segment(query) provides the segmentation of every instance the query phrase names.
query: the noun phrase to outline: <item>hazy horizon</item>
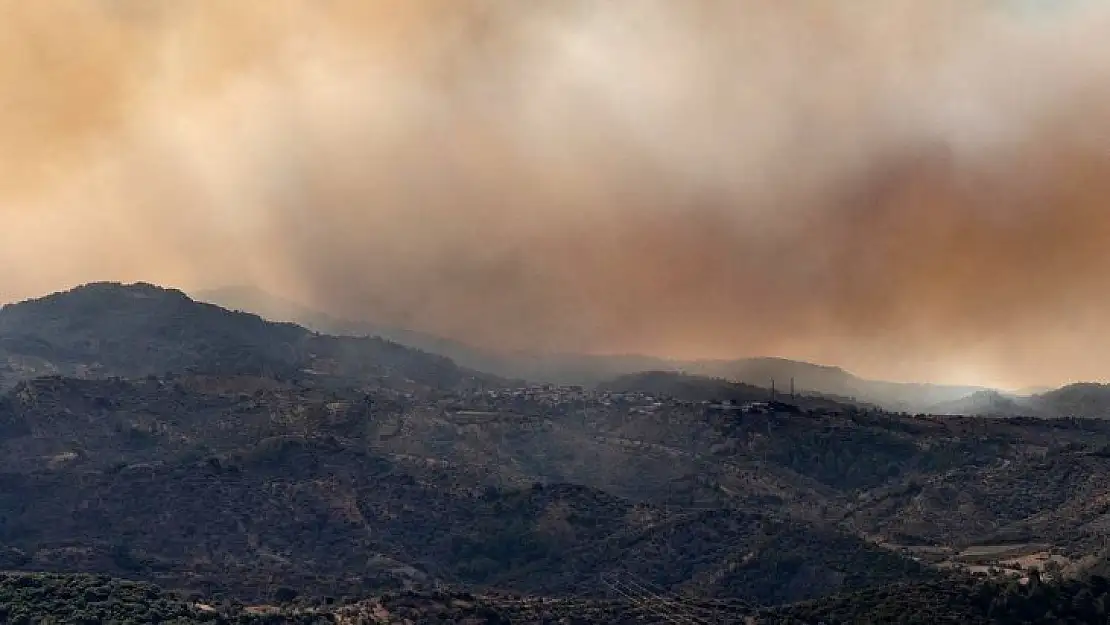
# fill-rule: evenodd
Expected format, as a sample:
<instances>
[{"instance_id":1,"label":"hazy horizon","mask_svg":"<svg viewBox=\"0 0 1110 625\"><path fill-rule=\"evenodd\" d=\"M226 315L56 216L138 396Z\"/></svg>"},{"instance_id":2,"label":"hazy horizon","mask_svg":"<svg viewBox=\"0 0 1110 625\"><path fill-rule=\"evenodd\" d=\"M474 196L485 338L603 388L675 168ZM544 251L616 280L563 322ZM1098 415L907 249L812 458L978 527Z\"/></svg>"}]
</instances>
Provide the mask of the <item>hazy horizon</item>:
<instances>
[{"instance_id":1,"label":"hazy horizon","mask_svg":"<svg viewBox=\"0 0 1110 625\"><path fill-rule=\"evenodd\" d=\"M1021 388L1110 378L1110 297L1101 286L1110 265L1110 56L1103 53L1110 30L1110 4L987 0L862 0L852 3L700 0L614 4L572 0L319 0L165 3L137 0L43 1L0 0L0 77L8 88L0 101L0 300L18 300L92 281L146 281L187 291L245 283L338 317L394 325L500 350L633 353L681 359L771 356L835 365L866 378Z\"/></svg>"},{"instance_id":2,"label":"hazy horizon","mask_svg":"<svg viewBox=\"0 0 1110 625\"><path fill-rule=\"evenodd\" d=\"M872 381L990 389L1008 393L1032 394L1075 383L1104 382L1099 380L1072 380L1056 385L1030 385L1015 387L973 381L911 378L907 379L896 379L880 376L861 375L834 362L821 362L790 358L774 354L737 354L723 358L698 358L684 359L662 354L630 352L575 352L555 350L527 350L509 351L472 344L465 340L426 334L426 338L453 340L470 348L488 350L488 353L509 357L566 358L587 357L658 360L677 366L698 363L724 363L748 360L780 360L824 367L838 368L861 379ZM215 304L255 314L272 321L306 323L299 315L328 315L332 321L345 324L363 323L383 329L412 331L408 328L376 323L372 320L356 320L331 316L304 303L295 301L260 289L253 285L234 284L190 290L177 287L171 284L160 284L139 280L138 283L148 283L160 288L180 290L196 301ZM95 281L90 283L73 284L28 298L11 300L0 297L0 307L46 296L67 292L96 283L113 283L119 281ZM260 306L237 302L240 296L265 298L269 301ZM309 329L322 330L310 322ZM125 286L136 283L123 281ZM237 304L229 304L228 297ZM276 310L275 305L285 309Z\"/></svg>"}]
</instances>

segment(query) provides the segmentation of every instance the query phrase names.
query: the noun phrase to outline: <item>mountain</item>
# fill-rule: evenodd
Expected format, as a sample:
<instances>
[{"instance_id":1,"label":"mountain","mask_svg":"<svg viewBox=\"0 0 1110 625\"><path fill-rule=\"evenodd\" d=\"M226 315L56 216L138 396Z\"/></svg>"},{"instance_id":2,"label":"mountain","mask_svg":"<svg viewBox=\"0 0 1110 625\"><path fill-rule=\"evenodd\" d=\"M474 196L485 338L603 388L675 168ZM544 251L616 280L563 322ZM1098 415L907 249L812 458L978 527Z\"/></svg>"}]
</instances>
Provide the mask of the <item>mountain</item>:
<instances>
[{"instance_id":1,"label":"mountain","mask_svg":"<svg viewBox=\"0 0 1110 625\"><path fill-rule=\"evenodd\" d=\"M470 369L489 372L503 377L524 379L532 382L590 386L623 374L656 369L675 369L675 364L663 359L635 355L605 356L582 354L513 352L503 353L483 349L459 341L394 326L341 319L249 286L233 286L199 291L193 296L198 300L212 303L228 309L251 312L278 322L293 322L319 332L340 336L376 336L425 351L445 356Z\"/></svg>"},{"instance_id":2,"label":"mountain","mask_svg":"<svg viewBox=\"0 0 1110 625\"><path fill-rule=\"evenodd\" d=\"M954 400L983 389L976 387L876 381L860 378L838 367L815 364L779 358L747 358L731 360L700 361L677 363L677 367L685 371L765 387L770 386L772 379L780 391L787 391L792 380L797 391L824 395L875 404L893 410L917 412L940 402Z\"/></svg>"},{"instance_id":3,"label":"mountain","mask_svg":"<svg viewBox=\"0 0 1110 625\"><path fill-rule=\"evenodd\" d=\"M767 389L724 380L667 371L645 371L638 373L628 374L603 382L596 387L600 390L616 393L641 393L663 397L670 397L688 401L727 401L739 403L763 401L770 399Z\"/></svg>"},{"instance_id":4,"label":"mountain","mask_svg":"<svg viewBox=\"0 0 1110 625\"><path fill-rule=\"evenodd\" d=\"M6 381L0 393L0 569L0 613L16 622L35 611L64 622L149 621L154 617L186 622L563 622L879 622L895 612L926 622L1014 622L1038 611L1097 615L1105 589L1094 576L1109 569L1110 419L1102 418L1108 387L1076 384L1024 399L978 391L965 400L969 408L1030 406L1051 419L998 414L988 418L911 415L804 391L791 401L768 401L768 389L690 372L651 369L615 376L593 387L526 384L465 369L445 358L377 338L320 335L304 328L196 302L182 293L153 286L99 283L0 309L0 357ZM808 372L827 385L855 384L853 376L837 369L764 358L733 376Z\"/></svg>"},{"instance_id":5,"label":"mountain","mask_svg":"<svg viewBox=\"0 0 1110 625\"><path fill-rule=\"evenodd\" d=\"M843 412L732 413L695 401L625 392L541 388L401 391L261 376L189 373L132 379L37 378L16 384L0 402L0 555L9 554L8 569L105 574L155 581L188 593L262 601L284 587L306 596L368 597L383 591L448 587L483 593L508 592L563 601L612 599L604 580L651 586L670 595L767 606L881 584L940 578L951 568L1050 553L1076 565L1100 547L1110 480L1110 421L906 417L848 405ZM937 554L936 566L911 554Z\"/></svg>"},{"instance_id":6,"label":"mountain","mask_svg":"<svg viewBox=\"0 0 1110 625\"><path fill-rule=\"evenodd\" d=\"M976 392L956 400L935 404L926 411L933 414L1001 416L1036 415L1040 412L1028 398L1017 397L1005 395L997 391L987 390Z\"/></svg>"},{"instance_id":7,"label":"mountain","mask_svg":"<svg viewBox=\"0 0 1110 625\"><path fill-rule=\"evenodd\" d=\"M591 386L625 375L648 371L681 372L732 381L766 389L774 382L780 391L787 392L792 378L797 391L880 405L893 410L922 411L938 403L957 400L984 389L977 387L887 382L863 379L836 367L778 358L752 358L682 361L638 355L605 355L558 353L500 353L481 349L461 342L396 327L338 319L305 306L284 300L248 285L197 292L196 297L228 308L253 312L277 321L291 321L328 334L378 336L423 350L449 357L463 366L505 377L525 379L534 382Z\"/></svg>"},{"instance_id":8,"label":"mountain","mask_svg":"<svg viewBox=\"0 0 1110 625\"><path fill-rule=\"evenodd\" d=\"M1086 383L1076 383L1034 396L1032 400L1038 407L1042 414L1049 416L1072 416L1102 418L1110 418L1110 384Z\"/></svg>"},{"instance_id":9,"label":"mountain","mask_svg":"<svg viewBox=\"0 0 1110 625\"><path fill-rule=\"evenodd\" d=\"M509 377L539 379L529 375L528 369L512 362L508 358L456 341L433 335L394 326L342 319L250 286L230 286L221 288L197 291L193 296L196 300L213 304L231 310L256 314L276 322L291 322L320 333L344 337L376 337L449 358L466 367Z\"/></svg>"},{"instance_id":10,"label":"mountain","mask_svg":"<svg viewBox=\"0 0 1110 625\"><path fill-rule=\"evenodd\" d=\"M1022 415L1049 418L1065 417L1110 418L1110 385L1094 383L1076 383L1029 396L1007 395L994 391L980 391L958 400L934 405L927 411L938 414L950 414L1008 416Z\"/></svg>"},{"instance_id":11,"label":"mountain","mask_svg":"<svg viewBox=\"0 0 1110 625\"><path fill-rule=\"evenodd\" d=\"M790 395L788 389L772 394L769 389L722 379L668 371L645 371L616 377L600 384L596 387L599 391L614 393L634 393L663 398L671 398L689 402L727 402L733 404L733 409L742 409L745 404L757 403L762 405L761 410L769 409L832 412L836 413L878 407L841 398L809 393Z\"/></svg>"},{"instance_id":12,"label":"mountain","mask_svg":"<svg viewBox=\"0 0 1110 625\"><path fill-rule=\"evenodd\" d=\"M780 391L788 391L791 378L794 378L796 388L820 392L850 389L856 378L839 367L825 366L779 358L748 358L746 359L694 361L681 364L689 372L767 387L774 381Z\"/></svg>"},{"instance_id":13,"label":"mountain","mask_svg":"<svg viewBox=\"0 0 1110 625\"><path fill-rule=\"evenodd\" d=\"M450 357L445 351L466 348L463 344L450 341L434 336L391 326L346 320L332 316L304 305L249 286L230 286L216 289L203 290L191 295L196 301L210 303L229 310L259 315L265 319L296 324L320 333L337 336L349 336L353 337L374 336L427 351L431 351Z\"/></svg>"},{"instance_id":14,"label":"mountain","mask_svg":"<svg viewBox=\"0 0 1110 625\"><path fill-rule=\"evenodd\" d=\"M376 379L398 387L415 384L436 385L499 384L497 378L460 368L445 357L422 352L378 338L336 337L316 334L294 324L270 322L252 314L229 311L214 305L196 302L180 291L144 284L94 283L38 299L4 306L0 311L0 380L6 387L21 379L48 374L134 377L184 371L290 376L314 376L354 380Z\"/></svg>"},{"instance_id":15,"label":"mountain","mask_svg":"<svg viewBox=\"0 0 1110 625\"><path fill-rule=\"evenodd\" d=\"M843 588L933 576L937 573L841 529L746 503L738 481L735 496L721 497L713 484L684 480L700 463L618 443L619 436L665 440L673 425L621 427L619 415L604 415L598 404L593 422L547 427L511 415L486 438L474 431L474 409L443 413L422 402L404 405L405 395L299 387L250 379L176 375L172 380L73 380L49 377L22 383L6 395L2 406L4 463L0 473L0 544L27 570L114 574L156 580L190 592L218 592L261 601L281 585L314 594L364 595L391 588L428 587L432 582L562 597L595 596L600 574L630 575L667 588L766 604L816 597ZM548 482L563 473L596 486ZM573 468L587 461L595 473Z\"/></svg>"}]
</instances>

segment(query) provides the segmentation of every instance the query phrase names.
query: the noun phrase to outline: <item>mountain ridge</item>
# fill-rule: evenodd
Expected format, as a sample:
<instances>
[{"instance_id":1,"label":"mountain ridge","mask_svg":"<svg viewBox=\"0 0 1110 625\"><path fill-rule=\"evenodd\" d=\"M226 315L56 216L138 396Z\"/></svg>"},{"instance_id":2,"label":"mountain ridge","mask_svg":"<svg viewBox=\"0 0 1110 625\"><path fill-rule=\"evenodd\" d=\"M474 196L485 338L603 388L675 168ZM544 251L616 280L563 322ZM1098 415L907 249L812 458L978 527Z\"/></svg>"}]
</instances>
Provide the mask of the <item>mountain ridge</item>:
<instances>
[{"instance_id":1,"label":"mountain ridge","mask_svg":"<svg viewBox=\"0 0 1110 625\"><path fill-rule=\"evenodd\" d=\"M191 371L305 377L389 380L389 384L503 384L494 376L459 367L449 358L416 350L378 337L339 337L323 335L290 322L274 322L252 313L228 310L213 304L195 301L181 291L143 283L128 284L100 282L0 307L0 382L7 387L21 379L42 375L101 376L117 375L127 377Z\"/></svg>"},{"instance_id":2,"label":"mountain ridge","mask_svg":"<svg viewBox=\"0 0 1110 625\"><path fill-rule=\"evenodd\" d=\"M627 374L662 370L695 374L766 388L774 381L781 391L787 391L792 377L798 391L823 394L872 403L896 410L920 411L943 401L953 401L985 388L972 386L892 382L860 378L840 367L774 357L756 357L732 359L678 360L633 354L605 355L562 353L500 353L472 346L463 342L391 326L343 320L246 285L198 291L195 298L232 308L270 314L277 321L293 321L323 333L375 335L449 357L466 367L506 377L525 379L534 382L593 386Z\"/></svg>"},{"instance_id":3,"label":"mountain ridge","mask_svg":"<svg viewBox=\"0 0 1110 625\"><path fill-rule=\"evenodd\" d=\"M382 339L331 336L194 301L179 291L143 284L99 283L0 309L0 364L7 377L0 408L0 563L23 574L87 572L154 581L207 602L228 600L317 602L346 597L396 606L380 593L403 593L417 614L461 615L456 606L434 607L445 588L457 602L516 593L510 605L575 606L595 615L609 614L620 591L637 584L679 606L767 609L810 598L807 615L845 598L864 612L896 583L929 597L959 594L975 569L986 569L982 593L998 594L1008 575L1030 577L1034 567L1056 586L1105 566L1110 489L1110 419L914 415L806 393L778 401L765 388L689 372L651 370L618 376L594 387L527 384L462 368L449 359ZM1081 383L1037 396L1060 412L1097 412L1110 386ZM762 358L751 366L761 375L793 366L789 361ZM972 399L994 405L1010 396L979 390ZM843 381L843 370L817 367L816 372ZM554 622L535 611L524 622Z\"/></svg>"},{"instance_id":4,"label":"mountain ridge","mask_svg":"<svg viewBox=\"0 0 1110 625\"><path fill-rule=\"evenodd\" d=\"M1008 394L992 391L981 391L956 400L935 405L930 408L929 412L940 414L978 415L985 416L1019 415L1044 418L1084 417L1089 418L1110 418L1110 384L1090 382L1077 382L1031 395Z\"/></svg>"}]
</instances>

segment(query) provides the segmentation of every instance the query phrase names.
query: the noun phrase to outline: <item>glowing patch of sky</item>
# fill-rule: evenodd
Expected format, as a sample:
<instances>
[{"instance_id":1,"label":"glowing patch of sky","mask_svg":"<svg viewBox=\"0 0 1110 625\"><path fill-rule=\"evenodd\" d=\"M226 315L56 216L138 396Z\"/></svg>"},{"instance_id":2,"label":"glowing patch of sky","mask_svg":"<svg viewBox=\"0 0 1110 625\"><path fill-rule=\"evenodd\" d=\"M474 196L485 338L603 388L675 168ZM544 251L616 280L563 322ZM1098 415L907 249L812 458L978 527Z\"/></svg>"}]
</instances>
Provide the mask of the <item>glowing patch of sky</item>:
<instances>
[{"instance_id":1,"label":"glowing patch of sky","mask_svg":"<svg viewBox=\"0 0 1110 625\"><path fill-rule=\"evenodd\" d=\"M1033 17L1050 16L1079 8L1084 5L1090 4L1092 0L1000 0L1002 4L1008 9Z\"/></svg>"}]
</instances>

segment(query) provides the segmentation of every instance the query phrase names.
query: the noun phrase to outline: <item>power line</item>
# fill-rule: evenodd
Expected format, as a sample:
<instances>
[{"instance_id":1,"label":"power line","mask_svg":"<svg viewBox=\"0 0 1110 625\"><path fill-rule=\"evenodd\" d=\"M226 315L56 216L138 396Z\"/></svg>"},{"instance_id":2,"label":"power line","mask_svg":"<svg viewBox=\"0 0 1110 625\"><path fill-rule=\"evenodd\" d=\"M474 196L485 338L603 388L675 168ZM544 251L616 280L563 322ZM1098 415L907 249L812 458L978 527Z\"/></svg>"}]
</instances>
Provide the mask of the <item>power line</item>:
<instances>
[{"instance_id":1,"label":"power line","mask_svg":"<svg viewBox=\"0 0 1110 625\"><path fill-rule=\"evenodd\" d=\"M677 614L688 620L701 625L710 625L702 619L691 612L688 606L684 604L675 597L668 597L668 593L656 585L657 592L653 590L642 579L624 570L623 575L627 577L622 581L627 587L637 590L663 604Z\"/></svg>"},{"instance_id":2,"label":"power line","mask_svg":"<svg viewBox=\"0 0 1110 625\"><path fill-rule=\"evenodd\" d=\"M655 595L636 588L625 580L621 580L616 574L602 574L601 581L612 590L633 603L637 607L643 609L677 625L701 625L696 621L677 610Z\"/></svg>"}]
</instances>

